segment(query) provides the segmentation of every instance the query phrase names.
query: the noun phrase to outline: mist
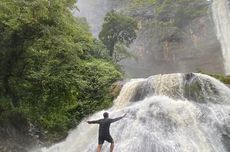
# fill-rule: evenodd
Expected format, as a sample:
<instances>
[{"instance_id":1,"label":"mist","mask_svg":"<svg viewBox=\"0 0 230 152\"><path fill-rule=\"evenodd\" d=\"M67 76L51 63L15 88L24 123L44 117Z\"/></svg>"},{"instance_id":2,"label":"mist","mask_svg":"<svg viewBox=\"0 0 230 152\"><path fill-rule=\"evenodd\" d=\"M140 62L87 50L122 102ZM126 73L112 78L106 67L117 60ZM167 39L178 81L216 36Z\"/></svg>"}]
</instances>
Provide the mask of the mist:
<instances>
[{"instance_id":1,"label":"mist","mask_svg":"<svg viewBox=\"0 0 230 152\"><path fill-rule=\"evenodd\" d=\"M220 42L217 39L214 21L212 20L211 2L206 0L200 1L200 6L207 5L207 12L203 15L197 16L187 22L187 18L178 17L178 18L182 19L182 24L188 22L186 26L177 27L171 26L166 27L156 24L156 21L165 20L165 15L160 16L156 14L155 6L150 4L146 5L141 5L141 7L136 8L132 2L132 0L79 0L77 4L81 12L75 12L75 16L85 17L91 28L93 35L97 38L103 23L103 19L106 13L113 9L128 15L132 16L138 20L139 27L138 36L134 43L130 47L129 51L137 57L125 59L120 62L119 63L126 74L126 77L133 78L142 77L146 77L157 74L161 74L183 72L196 72L201 70L204 71L218 73L224 73L224 65ZM176 13L171 9L172 13Z\"/></svg>"}]
</instances>

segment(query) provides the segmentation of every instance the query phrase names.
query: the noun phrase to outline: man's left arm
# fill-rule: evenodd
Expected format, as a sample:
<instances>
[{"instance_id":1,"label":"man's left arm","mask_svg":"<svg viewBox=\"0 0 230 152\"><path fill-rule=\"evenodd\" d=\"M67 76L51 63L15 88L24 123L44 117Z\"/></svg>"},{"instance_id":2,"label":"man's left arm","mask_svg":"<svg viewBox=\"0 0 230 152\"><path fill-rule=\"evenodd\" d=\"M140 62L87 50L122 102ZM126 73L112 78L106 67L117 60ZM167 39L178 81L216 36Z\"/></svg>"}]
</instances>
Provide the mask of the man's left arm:
<instances>
[{"instance_id":1,"label":"man's left arm","mask_svg":"<svg viewBox=\"0 0 230 152\"><path fill-rule=\"evenodd\" d=\"M123 116L112 119L111 118L111 123L115 122L125 117L127 114L124 114Z\"/></svg>"}]
</instances>

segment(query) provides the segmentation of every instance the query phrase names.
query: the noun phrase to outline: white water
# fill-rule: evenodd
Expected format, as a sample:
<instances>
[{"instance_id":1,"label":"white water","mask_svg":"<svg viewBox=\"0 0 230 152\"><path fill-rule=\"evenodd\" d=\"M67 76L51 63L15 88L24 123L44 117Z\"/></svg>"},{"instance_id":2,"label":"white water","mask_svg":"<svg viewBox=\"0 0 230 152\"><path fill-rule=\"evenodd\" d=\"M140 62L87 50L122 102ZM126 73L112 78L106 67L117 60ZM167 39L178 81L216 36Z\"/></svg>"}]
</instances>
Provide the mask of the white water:
<instances>
[{"instance_id":1,"label":"white water","mask_svg":"<svg viewBox=\"0 0 230 152\"><path fill-rule=\"evenodd\" d=\"M208 76L200 74L194 74L188 78L183 74L172 74L168 75L158 75L145 79L140 79L132 80L123 87L119 96L115 101L114 106L106 111L110 111L110 117L115 117L120 116L124 113L128 113L125 118L111 125L111 133L115 141L115 147L114 152L225 152L230 151L230 126L230 89L217 80ZM54 145L49 148L42 148L42 152L96 152L98 125L88 125L85 120L100 119L104 111L101 111L84 120L75 130L71 131L65 141ZM195 98L198 100L188 101L185 88L189 86L191 90L189 93L192 97L193 85L199 82L200 91L194 93L199 97L203 96L203 98ZM102 152L109 152L109 144L105 142Z\"/></svg>"},{"instance_id":2,"label":"white water","mask_svg":"<svg viewBox=\"0 0 230 152\"><path fill-rule=\"evenodd\" d=\"M216 27L217 32L217 36L221 44L223 57L224 58L225 70L226 75L230 75L230 1L228 0L214 0L212 6L213 17Z\"/></svg>"}]
</instances>

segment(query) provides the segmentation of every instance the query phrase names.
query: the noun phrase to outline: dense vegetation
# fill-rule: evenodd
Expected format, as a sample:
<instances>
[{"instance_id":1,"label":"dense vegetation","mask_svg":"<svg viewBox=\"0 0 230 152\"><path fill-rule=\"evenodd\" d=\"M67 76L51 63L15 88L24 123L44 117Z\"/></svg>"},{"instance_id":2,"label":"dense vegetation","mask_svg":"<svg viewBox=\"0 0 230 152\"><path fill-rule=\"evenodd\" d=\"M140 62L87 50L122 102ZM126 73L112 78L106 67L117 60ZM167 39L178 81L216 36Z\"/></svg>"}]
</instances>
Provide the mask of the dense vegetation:
<instances>
[{"instance_id":1,"label":"dense vegetation","mask_svg":"<svg viewBox=\"0 0 230 152\"><path fill-rule=\"evenodd\" d=\"M91 35L86 24L80 19L74 18L71 11L74 6L75 0L18 0L16 1L2 0L0 4L0 123L5 122L14 115L19 115L39 127L48 139L57 139L66 134L68 130L81 120L85 116L97 110L107 107L111 104L112 99L109 95L108 90L109 86L115 81L121 78L121 73L118 67L111 61L104 45L99 41L94 39Z\"/></svg>"}]
</instances>

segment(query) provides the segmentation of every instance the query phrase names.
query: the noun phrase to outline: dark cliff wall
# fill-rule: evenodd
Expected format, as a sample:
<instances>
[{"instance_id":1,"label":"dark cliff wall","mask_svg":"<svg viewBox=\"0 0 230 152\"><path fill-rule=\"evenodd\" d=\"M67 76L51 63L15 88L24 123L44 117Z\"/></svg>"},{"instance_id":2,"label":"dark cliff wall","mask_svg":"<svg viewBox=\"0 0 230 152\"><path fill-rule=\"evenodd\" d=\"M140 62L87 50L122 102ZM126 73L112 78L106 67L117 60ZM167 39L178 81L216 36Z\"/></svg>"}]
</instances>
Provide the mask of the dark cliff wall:
<instances>
[{"instance_id":1,"label":"dark cliff wall","mask_svg":"<svg viewBox=\"0 0 230 152\"><path fill-rule=\"evenodd\" d=\"M5 121L0 121L0 151L3 152L28 152L34 145L38 145L39 143L38 137L40 132L30 123L19 113L14 113L11 115L6 119L3 120Z\"/></svg>"}]
</instances>

